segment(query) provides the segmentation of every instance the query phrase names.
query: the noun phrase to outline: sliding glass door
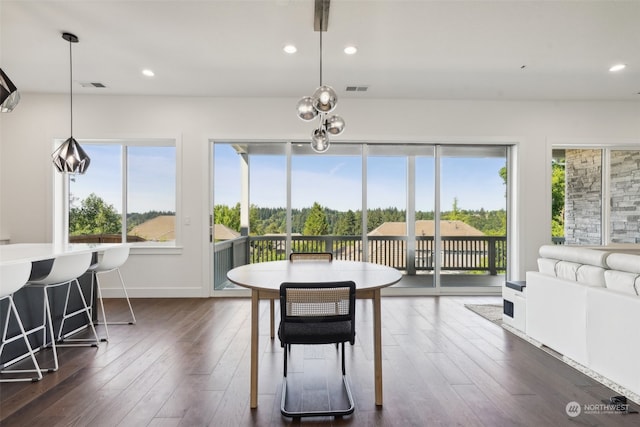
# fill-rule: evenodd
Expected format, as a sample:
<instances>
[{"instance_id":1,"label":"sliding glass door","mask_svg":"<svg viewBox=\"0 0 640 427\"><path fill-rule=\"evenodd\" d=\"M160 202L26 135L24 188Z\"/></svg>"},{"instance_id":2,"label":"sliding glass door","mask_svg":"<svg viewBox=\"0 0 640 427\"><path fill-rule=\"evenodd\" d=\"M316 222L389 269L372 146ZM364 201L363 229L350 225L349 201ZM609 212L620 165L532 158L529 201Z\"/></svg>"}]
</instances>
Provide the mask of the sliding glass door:
<instances>
[{"instance_id":1,"label":"sliding glass door","mask_svg":"<svg viewBox=\"0 0 640 427\"><path fill-rule=\"evenodd\" d=\"M226 281L225 272L237 265L286 259L291 252L332 252L334 259L372 262L396 268L404 273L404 279L395 287L421 289L437 293L442 288L469 291L463 288L499 287L504 280L507 262L506 210L507 146L418 144L384 144L348 143L334 144L328 152L320 155L312 151L308 143L288 142L215 142L213 146L213 180L212 249L214 256L215 290L232 287Z\"/></svg>"},{"instance_id":2,"label":"sliding glass door","mask_svg":"<svg viewBox=\"0 0 640 427\"><path fill-rule=\"evenodd\" d=\"M405 146L387 145L373 145L368 147L368 154L366 158L367 166L367 222L368 260L373 263L382 264L406 271L407 261L407 168L407 155L404 151Z\"/></svg>"},{"instance_id":3,"label":"sliding glass door","mask_svg":"<svg viewBox=\"0 0 640 427\"><path fill-rule=\"evenodd\" d=\"M334 259L363 260L363 251L361 235L362 207L362 167L361 144L333 144L327 153L319 155L312 150L309 144L292 144L291 169L291 252L332 252Z\"/></svg>"},{"instance_id":4,"label":"sliding glass door","mask_svg":"<svg viewBox=\"0 0 640 427\"><path fill-rule=\"evenodd\" d=\"M440 285L444 287L465 286L498 286L503 283L506 269L507 245L507 208L506 194L507 166L507 147L477 146L439 146L440 169L439 185L440 191L440 207L439 212L440 222L440 260Z\"/></svg>"},{"instance_id":5,"label":"sliding glass door","mask_svg":"<svg viewBox=\"0 0 640 427\"><path fill-rule=\"evenodd\" d=\"M435 212L436 194L436 175L435 146L425 147L414 156L415 160L414 187L409 194L415 198L415 253L413 265L415 266L415 276L420 280L407 280L407 284L431 288L436 286L436 269L439 269L439 259L436 248L436 234L439 229L436 225Z\"/></svg>"}]
</instances>

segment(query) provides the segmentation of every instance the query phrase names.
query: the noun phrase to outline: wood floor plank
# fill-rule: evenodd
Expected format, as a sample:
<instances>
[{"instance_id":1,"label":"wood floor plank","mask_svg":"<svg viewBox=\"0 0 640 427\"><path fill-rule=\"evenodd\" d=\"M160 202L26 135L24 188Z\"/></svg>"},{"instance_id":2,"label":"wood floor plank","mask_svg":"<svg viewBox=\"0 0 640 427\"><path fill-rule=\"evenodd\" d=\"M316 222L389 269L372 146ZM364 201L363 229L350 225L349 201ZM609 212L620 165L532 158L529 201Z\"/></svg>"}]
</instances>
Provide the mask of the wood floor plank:
<instances>
[{"instance_id":1,"label":"wood floor plank","mask_svg":"<svg viewBox=\"0 0 640 427\"><path fill-rule=\"evenodd\" d=\"M110 341L95 349L60 348L60 371L47 374L40 383L0 383L0 425L5 426L256 426L272 426L298 424L280 414L283 351L277 339L269 339L269 304L260 304L259 363L259 407L252 411L249 406L250 326L251 300L244 298L216 299L133 299L138 324L110 326ZM527 426L550 425L628 426L640 424L640 415L583 414L571 419L564 410L570 401L594 405L616 393L552 356L466 309L463 304L498 303L500 297L448 297L382 298L384 405L381 409L374 404L373 360L373 310L369 301L357 300L356 345L346 345L347 374L356 404L355 414L339 419L324 417L304 420L303 425L432 426ZM341 403L340 354L333 346L294 346L290 359L292 402L296 405L336 405ZM106 300L108 316L127 318L128 310L124 299ZM37 358L51 359L50 351L44 351Z\"/></svg>"}]
</instances>

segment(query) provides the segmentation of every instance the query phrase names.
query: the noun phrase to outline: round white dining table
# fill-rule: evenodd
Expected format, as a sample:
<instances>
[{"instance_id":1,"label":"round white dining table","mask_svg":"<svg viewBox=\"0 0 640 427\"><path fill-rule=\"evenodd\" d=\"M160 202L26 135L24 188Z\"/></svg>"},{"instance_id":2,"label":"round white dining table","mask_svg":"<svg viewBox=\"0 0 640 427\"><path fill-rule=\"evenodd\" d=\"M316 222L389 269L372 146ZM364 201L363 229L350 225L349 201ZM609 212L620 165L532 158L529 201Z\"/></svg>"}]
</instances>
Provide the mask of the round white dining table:
<instances>
[{"instance_id":1,"label":"round white dining table","mask_svg":"<svg viewBox=\"0 0 640 427\"><path fill-rule=\"evenodd\" d=\"M256 408L258 401L258 373L259 299L278 300L280 285L285 282L320 282L353 281L356 285L356 298L373 300L374 373L375 389L375 404L381 407L383 402L382 383L382 365L381 320L380 289L397 283L403 275L396 269L381 265L366 262L334 260L330 261L276 261L244 265L231 270L226 274L230 282L252 290L251 330L251 363L250 408Z\"/></svg>"}]
</instances>

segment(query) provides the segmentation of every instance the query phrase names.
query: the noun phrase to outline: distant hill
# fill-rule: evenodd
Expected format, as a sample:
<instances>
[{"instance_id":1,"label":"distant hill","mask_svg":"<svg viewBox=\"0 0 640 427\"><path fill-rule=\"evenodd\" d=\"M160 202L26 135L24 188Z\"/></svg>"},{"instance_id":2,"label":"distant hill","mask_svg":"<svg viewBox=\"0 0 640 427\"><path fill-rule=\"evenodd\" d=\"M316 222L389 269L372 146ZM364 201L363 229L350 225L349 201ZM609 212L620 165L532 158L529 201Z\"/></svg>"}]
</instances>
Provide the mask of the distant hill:
<instances>
[{"instance_id":1,"label":"distant hill","mask_svg":"<svg viewBox=\"0 0 640 427\"><path fill-rule=\"evenodd\" d=\"M140 237L148 241L168 241L175 240L175 215L160 215L134 227L128 234L131 235Z\"/></svg>"}]
</instances>

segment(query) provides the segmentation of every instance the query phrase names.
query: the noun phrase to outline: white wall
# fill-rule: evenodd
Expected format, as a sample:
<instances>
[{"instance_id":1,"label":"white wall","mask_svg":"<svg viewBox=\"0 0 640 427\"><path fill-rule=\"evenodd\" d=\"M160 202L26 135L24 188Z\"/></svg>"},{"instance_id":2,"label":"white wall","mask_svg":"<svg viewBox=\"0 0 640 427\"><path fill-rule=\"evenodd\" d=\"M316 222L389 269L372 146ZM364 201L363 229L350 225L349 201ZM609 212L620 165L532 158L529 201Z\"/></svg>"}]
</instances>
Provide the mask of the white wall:
<instances>
[{"instance_id":1,"label":"white wall","mask_svg":"<svg viewBox=\"0 0 640 427\"><path fill-rule=\"evenodd\" d=\"M342 140L371 141L518 142L517 254L518 266L512 278L524 279L525 271L536 268L537 247L548 242L550 234L550 185L548 181L551 143L563 141L591 144L632 144L640 147L640 102L535 102L467 101L379 100L341 99L337 112L346 119L347 127ZM210 284L206 262L208 258L208 139L308 139L312 126L295 118L296 99L252 99L98 96L76 95L74 99L74 136L78 139L121 137L179 137L182 151L182 214L191 218L191 224L182 227L183 249L177 253L161 255L132 254L123 271L133 296L208 296ZM50 160L53 139L69 137L68 97L64 95L40 95L27 93L12 113L0 115L0 238L9 237L13 243L51 241L52 225L52 187L53 167Z\"/></svg>"}]
</instances>

